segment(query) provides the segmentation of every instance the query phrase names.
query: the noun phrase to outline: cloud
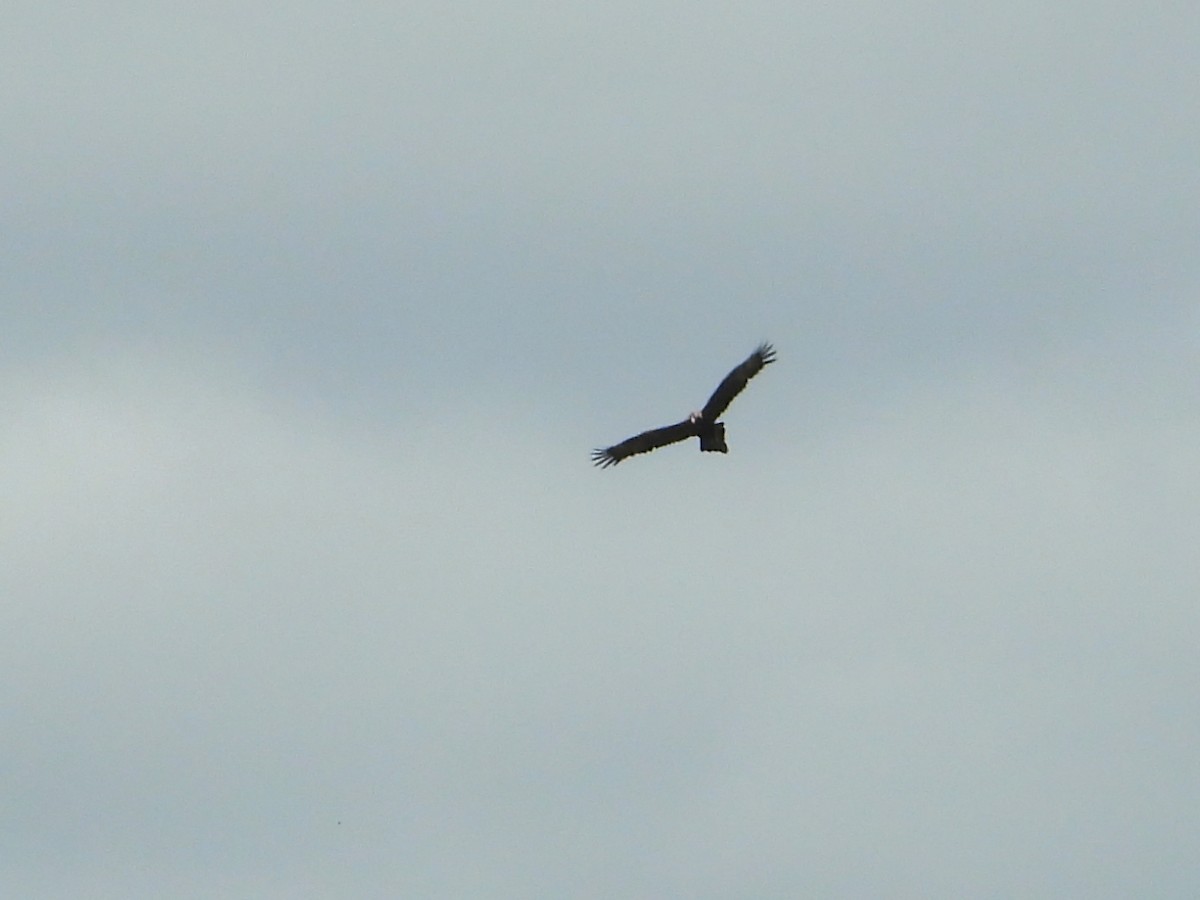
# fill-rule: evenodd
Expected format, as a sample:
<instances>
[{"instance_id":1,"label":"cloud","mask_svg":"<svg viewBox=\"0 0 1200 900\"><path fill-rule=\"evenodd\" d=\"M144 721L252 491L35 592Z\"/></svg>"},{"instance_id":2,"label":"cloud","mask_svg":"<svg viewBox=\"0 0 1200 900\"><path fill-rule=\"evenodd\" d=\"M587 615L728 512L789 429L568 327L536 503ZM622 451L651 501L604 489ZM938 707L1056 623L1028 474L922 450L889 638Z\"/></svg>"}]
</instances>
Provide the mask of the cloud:
<instances>
[{"instance_id":1,"label":"cloud","mask_svg":"<svg viewBox=\"0 0 1200 900\"><path fill-rule=\"evenodd\" d=\"M379 895L422 889L553 894L767 892L801 884L841 892L946 890L1090 885L1114 897L1149 869L1183 893L1187 876L1172 863L1199 787L1184 763L1200 723L1187 712L1196 672L1185 636L1195 630L1189 548L1198 485L1184 451L1198 435L1177 403L1146 416L1102 396L1081 407L1052 374L1009 382L981 379L955 393L913 394L873 420L822 436L767 442L748 414L735 453L716 461L681 447L599 474L537 423L511 430L461 409L399 430L363 428L283 405L234 377L142 359L7 378L6 405L14 414L3 452L8 511L6 756L19 779L7 840L23 849L19 882L34 891L69 882L202 890L214 884L281 895L304 885Z\"/></svg>"},{"instance_id":2,"label":"cloud","mask_svg":"<svg viewBox=\"0 0 1200 900\"><path fill-rule=\"evenodd\" d=\"M1168 9L1026 5L956 11L926 5L497 7L312 3L274 9L20 10L4 35L6 253L0 448L1 640L8 882L23 895L674 896L1016 894L1193 894L1196 590L1194 142L1186 115L1196 84L1194 24ZM697 407L727 368L764 338L777 343L781 362L730 411L727 458L676 447L597 473L587 451Z\"/></svg>"}]
</instances>

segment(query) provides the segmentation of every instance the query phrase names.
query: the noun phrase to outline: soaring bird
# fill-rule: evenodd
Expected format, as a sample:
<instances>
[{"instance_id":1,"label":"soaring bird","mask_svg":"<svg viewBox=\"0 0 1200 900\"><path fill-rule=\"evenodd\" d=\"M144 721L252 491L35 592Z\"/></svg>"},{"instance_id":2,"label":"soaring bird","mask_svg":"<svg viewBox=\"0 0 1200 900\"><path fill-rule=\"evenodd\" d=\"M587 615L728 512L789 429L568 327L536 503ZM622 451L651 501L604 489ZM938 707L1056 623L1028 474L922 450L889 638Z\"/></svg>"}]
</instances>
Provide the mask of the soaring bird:
<instances>
[{"instance_id":1,"label":"soaring bird","mask_svg":"<svg viewBox=\"0 0 1200 900\"><path fill-rule=\"evenodd\" d=\"M617 464L628 457L694 437L700 438L700 451L728 453L728 447L725 440L725 424L717 420L733 400L746 386L750 379L775 360L775 352L771 344L763 342L748 358L735 368L722 380L701 411L691 413L687 419L672 425L646 431L610 447L594 450L592 454L593 464L604 468Z\"/></svg>"}]
</instances>

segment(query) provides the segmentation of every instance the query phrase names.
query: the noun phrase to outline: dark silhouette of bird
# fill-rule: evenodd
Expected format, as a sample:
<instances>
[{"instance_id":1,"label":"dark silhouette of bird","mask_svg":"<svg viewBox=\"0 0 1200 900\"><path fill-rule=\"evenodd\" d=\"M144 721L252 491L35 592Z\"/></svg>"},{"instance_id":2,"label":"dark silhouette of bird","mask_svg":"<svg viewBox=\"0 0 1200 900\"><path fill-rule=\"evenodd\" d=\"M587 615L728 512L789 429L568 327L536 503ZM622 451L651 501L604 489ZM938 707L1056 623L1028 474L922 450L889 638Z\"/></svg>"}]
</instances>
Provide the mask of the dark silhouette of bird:
<instances>
[{"instance_id":1,"label":"dark silhouette of bird","mask_svg":"<svg viewBox=\"0 0 1200 900\"><path fill-rule=\"evenodd\" d=\"M593 464L604 468L618 464L626 458L694 437L700 438L700 451L728 453L728 447L725 440L725 423L717 421L733 400L746 386L750 379L775 360L775 352L771 344L764 342L751 355L724 378L700 411L691 413L687 419L672 425L646 431L610 447L594 450L592 454Z\"/></svg>"}]
</instances>

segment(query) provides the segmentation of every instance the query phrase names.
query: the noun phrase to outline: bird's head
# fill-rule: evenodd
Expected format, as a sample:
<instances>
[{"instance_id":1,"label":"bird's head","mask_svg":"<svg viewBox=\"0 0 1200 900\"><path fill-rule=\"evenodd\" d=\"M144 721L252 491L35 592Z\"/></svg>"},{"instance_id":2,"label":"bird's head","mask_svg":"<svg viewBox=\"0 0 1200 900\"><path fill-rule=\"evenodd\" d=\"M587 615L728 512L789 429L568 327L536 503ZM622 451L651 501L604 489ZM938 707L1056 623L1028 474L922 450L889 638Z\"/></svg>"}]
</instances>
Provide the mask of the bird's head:
<instances>
[{"instance_id":1,"label":"bird's head","mask_svg":"<svg viewBox=\"0 0 1200 900\"><path fill-rule=\"evenodd\" d=\"M702 413L698 411L694 411L689 414L688 421L693 424L698 423L702 418Z\"/></svg>"}]
</instances>

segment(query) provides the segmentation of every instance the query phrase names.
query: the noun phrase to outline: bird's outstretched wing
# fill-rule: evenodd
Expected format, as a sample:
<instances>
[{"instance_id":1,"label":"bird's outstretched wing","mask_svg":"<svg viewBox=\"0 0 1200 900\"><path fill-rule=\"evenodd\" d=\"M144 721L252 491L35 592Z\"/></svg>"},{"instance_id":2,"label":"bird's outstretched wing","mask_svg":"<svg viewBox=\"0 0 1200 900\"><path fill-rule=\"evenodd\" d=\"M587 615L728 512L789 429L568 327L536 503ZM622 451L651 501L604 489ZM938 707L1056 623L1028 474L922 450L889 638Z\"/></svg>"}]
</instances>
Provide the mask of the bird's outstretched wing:
<instances>
[{"instance_id":1,"label":"bird's outstretched wing","mask_svg":"<svg viewBox=\"0 0 1200 900\"><path fill-rule=\"evenodd\" d=\"M744 389L749 380L766 366L775 360L775 352L771 344L763 342L748 358L729 373L718 386L703 408L702 415L707 421L715 422L727 408L735 397Z\"/></svg>"},{"instance_id":2,"label":"bird's outstretched wing","mask_svg":"<svg viewBox=\"0 0 1200 900\"><path fill-rule=\"evenodd\" d=\"M689 419L675 424L644 432L615 445L593 451L592 458L594 464L603 468L617 464L630 456L651 451L658 448L684 440L698 433L696 423Z\"/></svg>"}]
</instances>

